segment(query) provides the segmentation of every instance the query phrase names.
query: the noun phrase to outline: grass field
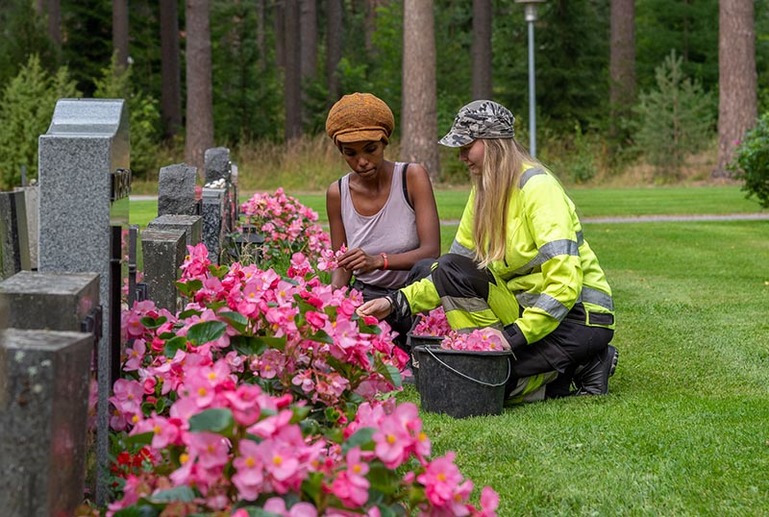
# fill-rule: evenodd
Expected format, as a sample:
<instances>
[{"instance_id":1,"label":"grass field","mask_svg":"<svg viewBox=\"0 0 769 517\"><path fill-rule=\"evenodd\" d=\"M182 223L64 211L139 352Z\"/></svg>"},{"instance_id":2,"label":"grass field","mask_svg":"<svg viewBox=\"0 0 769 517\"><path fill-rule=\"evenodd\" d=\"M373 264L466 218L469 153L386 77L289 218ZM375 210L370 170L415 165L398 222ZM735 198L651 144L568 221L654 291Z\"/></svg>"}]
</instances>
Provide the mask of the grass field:
<instances>
[{"instance_id":1,"label":"grass field","mask_svg":"<svg viewBox=\"0 0 769 517\"><path fill-rule=\"evenodd\" d=\"M460 470L479 486L490 485L501 495L500 516L529 515L630 515L634 516L769 515L769 264L769 221L585 224L585 236L596 252L614 291L618 325L613 343L621 353L609 396L565 399L505 408L503 415L456 420L442 415L421 413L435 455L454 450ZM717 214L759 212L758 203L746 200L737 187L578 189L570 191L584 217L665 214ZM443 221L458 219L466 191L438 191L437 196ZM153 201L132 202L132 222L139 225L155 216ZM300 200L324 216L323 195L299 195ZM419 403L419 395L408 385L398 398ZM444 225L443 245L446 249L456 227Z\"/></svg>"},{"instance_id":2,"label":"grass field","mask_svg":"<svg viewBox=\"0 0 769 517\"><path fill-rule=\"evenodd\" d=\"M653 215L721 214L762 212L756 200L747 200L744 193L736 186L713 186L711 187L637 187L620 189L616 188L573 188L568 190L569 194L575 202L582 217L628 216ZM465 189L452 189L450 190L436 190L435 195L441 221L454 221L460 218L469 191ZM131 223L144 226L157 215L157 202L153 200L131 200ZM321 223L327 222L325 207L325 194L321 193L289 193L317 212ZM248 195L243 195L241 201L248 199Z\"/></svg>"}]
</instances>

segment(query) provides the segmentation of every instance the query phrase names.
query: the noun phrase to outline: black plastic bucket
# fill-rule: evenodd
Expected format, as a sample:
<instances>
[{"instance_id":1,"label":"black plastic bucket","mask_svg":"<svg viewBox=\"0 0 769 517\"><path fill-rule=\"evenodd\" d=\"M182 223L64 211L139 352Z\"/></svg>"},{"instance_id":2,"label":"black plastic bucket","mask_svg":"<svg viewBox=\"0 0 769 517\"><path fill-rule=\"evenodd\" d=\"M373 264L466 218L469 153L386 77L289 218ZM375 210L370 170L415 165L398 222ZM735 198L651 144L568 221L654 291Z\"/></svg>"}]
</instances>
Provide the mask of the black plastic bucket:
<instances>
[{"instance_id":1,"label":"black plastic bucket","mask_svg":"<svg viewBox=\"0 0 769 517\"><path fill-rule=\"evenodd\" d=\"M417 335L410 333L407 336L407 343L409 344L411 357L411 369L414 379L414 383L418 392L420 390L419 377L419 362L415 355L415 347L420 346L428 346L439 347L444 338L441 336Z\"/></svg>"},{"instance_id":2,"label":"black plastic bucket","mask_svg":"<svg viewBox=\"0 0 769 517\"><path fill-rule=\"evenodd\" d=\"M512 355L510 351L468 351L446 350L434 345L417 345L412 350L412 356L419 373L417 384L423 410L435 413L444 413L456 418L463 418L473 416L502 414L506 385L511 373L509 360Z\"/></svg>"}]
</instances>

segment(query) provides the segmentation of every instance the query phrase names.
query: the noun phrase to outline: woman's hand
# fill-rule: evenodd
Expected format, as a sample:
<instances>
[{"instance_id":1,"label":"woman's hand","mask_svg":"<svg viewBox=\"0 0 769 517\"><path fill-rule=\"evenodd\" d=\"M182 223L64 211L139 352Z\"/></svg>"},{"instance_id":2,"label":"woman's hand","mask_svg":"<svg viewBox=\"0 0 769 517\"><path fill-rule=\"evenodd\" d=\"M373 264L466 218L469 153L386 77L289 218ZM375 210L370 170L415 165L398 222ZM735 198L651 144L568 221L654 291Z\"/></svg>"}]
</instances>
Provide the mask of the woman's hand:
<instances>
[{"instance_id":1,"label":"woman's hand","mask_svg":"<svg viewBox=\"0 0 769 517\"><path fill-rule=\"evenodd\" d=\"M376 318L380 321L388 316L392 311L392 304L389 299L384 297L368 301L356 309L356 313L361 317L372 316Z\"/></svg>"},{"instance_id":2,"label":"woman's hand","mask_svg":"<svg viewBox=\"0 0 769 517\"><path fill-rule=\"evenodd\" d=\"M355 248L348 251L341 257L337 261L337 266L351 272L356 271L360 273L365 273L382 268L384 264L383 259L380 255L372 256L367 254L360 248Z\"/></svg>"}]
</instances>

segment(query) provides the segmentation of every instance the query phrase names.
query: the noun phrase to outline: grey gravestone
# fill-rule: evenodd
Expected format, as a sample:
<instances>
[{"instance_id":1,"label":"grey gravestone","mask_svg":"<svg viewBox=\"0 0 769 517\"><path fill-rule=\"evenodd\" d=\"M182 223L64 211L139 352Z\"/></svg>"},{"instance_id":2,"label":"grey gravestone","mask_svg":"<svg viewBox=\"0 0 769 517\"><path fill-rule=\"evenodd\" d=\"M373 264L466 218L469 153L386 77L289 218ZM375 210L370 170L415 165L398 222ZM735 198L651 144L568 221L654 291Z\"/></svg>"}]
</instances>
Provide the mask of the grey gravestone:
<instances>
[{"instance_id":1,"label":"grey gravestone","mask_svg":"<svg viewBox=\"0 0 769 517\"><path fill-rule=\"evenodd\" d=\"M168 229L182 229L185 233L185 245L194 246L202 242L202 234L203 220L201 216L183 215L174 215L168 214L159 216L148 223L147 228L151 228L163 230Z\"/></svg>"},{"instance_id":2,"label":"grey gravestone","mask_svg":"<svg viewBox=\"0 0 769 517\"><path fill-rule=\"evenodd\" d=\"M13 192L0 192L0 278L7 278L22 270L30 270L29 246L25 197L23 192L15 191Z\"/></svg>"},{"instance_id":3,"label":"grey gravestone","mask_svg":"<svg viewBox=\"0 0 769 517\"><path fill-rule=\"evenodd\" d=\"M176 283L180 276L180 268L186 256L185 233L183 229L172 229L162 230L154 228L147 228L142 233L142 249L144 264L144 280L147 285L148 297L159 307L165 308L175 314L178 309L178 302L179 298Z\"/></svg>"},{"instance_id":4,"label":"grey gravestone","mask_svg":"<svg viewBox=\"0 0 769 517\"><path fill-rule=\"evenodd\" d=\"M190 215L198 215L200 202L196 192L197 168L185 164L174 164L160 169L158 192L158 216L169 214Z\"/></svg>"},{"instance_id":5,"label":"grey gravestone","mask_svg":"<svg viewBox=\"0 0 769 517\"><path fill-rule=\"evenodd\" d=\"M209 260L214 264L219 264L219 259L222 249L225 232L225 227L224 223L226 215L226 189L222 188L215 188L203 187L202 207L203 227L203 241L208 251Z\"/></svg>"},{"instance_id":6,"label":"grey gravestone","mask_svg":"<svg viewBox=\"0 0 769 517\"><path fill-rule=\"evenodd\" d=\"M129 132L127 108L123 99L62 99L57 102L49 129L39 140L39 168L40 188L38 269L42 272L94 272L100 275L100 298L104 313L102 338L98 348L99 395L97 421L97 504L105 504L108 463L109 397L112 388L111 377L116 365L113 361L112 348L119 347L120 332L121 244L121 229L127 227L130 184Z\"/></svg>"},{"instance_id":7,"label":"grey gravestone","mask_svg":"<svg viewBox=\"0 0 769 517\"><path fill-rule=\"evenodd\" d=\"M0 283L0 300L4 301L9 308L8 326L20 329L47 329L61 331L80 331L82 322L99 307L99 276L94 273L49 273L22 271Z\"/></svg>"},{"instance_id":8,"label":"grey gravestone","mask_svg":"<svg viewBox=\"0 0 769 517\"><path fill-rule=\"evenodd\" d=\"M0 332L0 506L3 516L17 517L52 515L73 515L76 508L82 501L84 484L90 355L93 347L93 336L85 333L31 330L7 329Z\"/></svg>"},{"instance_id":9,"label":"grey gravestone","mask_svg":"<svg viewBox=\"0 0 769 517\"><path fill-rule=\"evenodd\" d=\"M231 180L231 170L230 153L229 148L221 147L207 149L204 154L205 172L205 185L221 179L229 183Z\"/></svg>"},{"instance_id":10,"label":"grey gravestone","mask_svg":"<svg viewBox=\"0 0 769 517\"><path fill-rule=\"evenodd\" d=\"M30 270L37 270L38 266L38 237L39 227L38 223L39 201L39 186L33 186L17 187L15 191L22 191L24 194L26 209L27 232L29 247Z\"/></svg>"}]
</instances>

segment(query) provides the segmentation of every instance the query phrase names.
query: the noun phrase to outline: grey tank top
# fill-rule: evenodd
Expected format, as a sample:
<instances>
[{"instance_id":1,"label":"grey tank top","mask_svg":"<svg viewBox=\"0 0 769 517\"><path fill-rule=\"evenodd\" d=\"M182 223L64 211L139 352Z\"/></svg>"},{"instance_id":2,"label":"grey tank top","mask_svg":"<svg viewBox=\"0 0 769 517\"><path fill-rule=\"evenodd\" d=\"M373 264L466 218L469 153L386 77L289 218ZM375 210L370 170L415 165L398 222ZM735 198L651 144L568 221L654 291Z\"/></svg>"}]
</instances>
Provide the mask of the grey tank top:
<instances>
[{"instance_id":1,"label":"grey tank top","mask_svg":"<svg viewBox=\"0 0 769 517\"><path fill-rule=\"evenodd\" d=\"M416 225L415 211L405 199L403 185L405 163L395 162L389 196L381 211L369 216L360 215L354 208L349 187L350 173L343 177L340 186L342 220L346 235L348 249L360 248L370 255L376 256L383 252L388 254L398 254L419 248L419 241ZM405 270L375 270L368 273L354 272L356 279L368 284L390 289L404 287L409 271Z\"/></svg>"}]
</instances>

